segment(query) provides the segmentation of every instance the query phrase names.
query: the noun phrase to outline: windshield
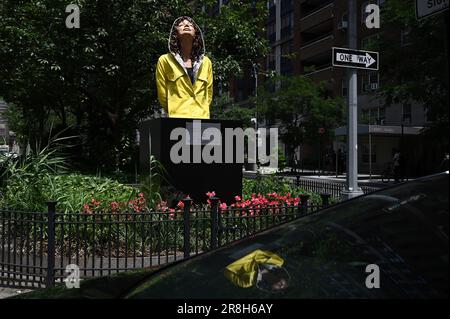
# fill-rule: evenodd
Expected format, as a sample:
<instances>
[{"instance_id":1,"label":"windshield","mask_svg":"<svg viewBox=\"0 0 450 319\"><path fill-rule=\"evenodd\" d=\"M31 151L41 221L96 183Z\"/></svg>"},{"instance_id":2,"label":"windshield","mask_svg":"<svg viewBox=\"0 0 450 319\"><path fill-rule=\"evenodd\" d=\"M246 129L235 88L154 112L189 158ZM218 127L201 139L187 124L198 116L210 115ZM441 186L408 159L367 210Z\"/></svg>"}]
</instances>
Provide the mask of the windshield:
<instances>
[{"instance_id":1,"label":"windshield","mask_svg":"<svg viewBox=\"0 0 450 319\"><path fill-rule=\"evenodd\" d=\"M381 191L346 202L268 231L252 239L244 240L232 246L191 259L158 272L141 285L129 293L128 298L355 298L423 298L448 296L448 174L442 174ZM241 288L224 275L226 267L239 259L259 250L270 252L284 260L283 266L271 266L275 271L259 266L258 277L250 288ZM370 272L365 271L374 265L379 269L379 289L370 289L366 284ZM269 279L260 281L265 276Z\"/></svg>"}]
</instances>

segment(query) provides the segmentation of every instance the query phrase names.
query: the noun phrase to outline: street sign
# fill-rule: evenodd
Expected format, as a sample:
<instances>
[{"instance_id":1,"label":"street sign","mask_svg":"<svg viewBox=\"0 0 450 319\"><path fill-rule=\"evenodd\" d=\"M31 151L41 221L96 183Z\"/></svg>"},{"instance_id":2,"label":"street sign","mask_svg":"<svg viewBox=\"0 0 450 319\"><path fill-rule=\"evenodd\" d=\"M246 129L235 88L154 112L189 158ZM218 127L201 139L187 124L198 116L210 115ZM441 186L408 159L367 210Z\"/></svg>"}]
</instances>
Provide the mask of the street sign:
<instances>
[{"instance_id":1,"label":"street sign","mask_svg":"<svg viewBox=\"0 0 450 319\"><path fill-rule=\"evenodd\" d=\"M416 16L418 20L422 19L441 12L447 10L449 6L449 0L416 0Z\"/></svg>"},{"instance_id":2,"label":"street sign","mask_svg":"<svg viewBox=\"0 0 450 319\"><path fill-rule=\"evenodd\" d=\"M353 68L371 70L378 70L379 66L379 56L378 52L365 51L359 50L352 50L345 48L332 47L332 62L333 66L349 68Z\"/></svg>"}]
</instances>

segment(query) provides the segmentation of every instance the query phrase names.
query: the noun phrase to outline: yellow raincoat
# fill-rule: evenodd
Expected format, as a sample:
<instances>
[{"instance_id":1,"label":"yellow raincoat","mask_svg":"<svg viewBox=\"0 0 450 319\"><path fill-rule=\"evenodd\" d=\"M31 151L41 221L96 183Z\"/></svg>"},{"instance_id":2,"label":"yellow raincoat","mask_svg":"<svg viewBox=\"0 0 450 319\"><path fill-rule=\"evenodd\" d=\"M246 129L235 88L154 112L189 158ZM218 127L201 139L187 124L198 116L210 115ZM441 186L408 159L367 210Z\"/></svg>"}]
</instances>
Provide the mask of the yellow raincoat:
<instances>
[{"instance_id":1,"label":"yellow raincoat","mask_svg":"<svg viewBox=\"0 0 450 319\"><path fill-rule=\"evenodd\" d=\"M196 81L192 84L188 75L171 52L160 57L157 64L156 75L157 91L159 101L169 117L184 118L209 119L211 114L209 110L212 99L213 89L212 63L208 57L203 56L203 60L197 75Z\"/></svg>"},{"instance_id":2,"label":"yellow raincoat","mask_svg":"<svg viewBox=\"0 0 450 319\"><path fill-rule=\"evenodd\" d=\"M198 32L200 49L200 53L193 61L193 72L194 78L192 83L188 74L187 70L179 53L178 42L175 46L171 46L171 39L176 38L176 29L175 24L180 19L176 19L173 24L169 35L168 44L169 53L161 56L158 61L156 69L156 82L158 98L161 105L167 113L169 117L181 118L210 119L210 110L209 110L213 95L213 77L211 60L204 54L206 53L202 31L192 19L191 22L195 25Z\"/></svg>"},{"instance_id":3,"label":"yellow raincoat","mask_svg":"<svg viewBox=\"0 0 450 319\"><path fill-rule=\"evenodd\" d=\"M247 255L237 260L231 264L226 267L224 273L226 277L230 280L236 285L243 288L248 288L254 285L257 278L258 272L258 264L266 264L278 266L282 266L284 262L282 258L272 252L260 250L258 249Z\"/></svg>"}]
</instances>

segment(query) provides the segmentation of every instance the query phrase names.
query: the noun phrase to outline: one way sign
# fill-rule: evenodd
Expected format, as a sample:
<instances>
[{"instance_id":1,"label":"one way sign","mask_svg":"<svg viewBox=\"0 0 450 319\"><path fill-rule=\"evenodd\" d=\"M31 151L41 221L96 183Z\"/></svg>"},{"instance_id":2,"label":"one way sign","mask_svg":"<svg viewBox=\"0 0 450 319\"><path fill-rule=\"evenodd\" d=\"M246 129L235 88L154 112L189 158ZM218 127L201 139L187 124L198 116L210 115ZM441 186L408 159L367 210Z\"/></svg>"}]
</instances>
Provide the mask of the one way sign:
<instances>
[{"instance_id":1,"label":"one way sign","mask_svg":"<svg viewBox=\"0 0 450 319\"><path fill-rule=\"evenodd\" d=\"M346 48L342 48L332 47L332 62L333 66L351 68L356 68L370 70L378 70L379 66L379 56L378 52L365 51L357 50L351 50Z\"/></svg>"}]
</instances>

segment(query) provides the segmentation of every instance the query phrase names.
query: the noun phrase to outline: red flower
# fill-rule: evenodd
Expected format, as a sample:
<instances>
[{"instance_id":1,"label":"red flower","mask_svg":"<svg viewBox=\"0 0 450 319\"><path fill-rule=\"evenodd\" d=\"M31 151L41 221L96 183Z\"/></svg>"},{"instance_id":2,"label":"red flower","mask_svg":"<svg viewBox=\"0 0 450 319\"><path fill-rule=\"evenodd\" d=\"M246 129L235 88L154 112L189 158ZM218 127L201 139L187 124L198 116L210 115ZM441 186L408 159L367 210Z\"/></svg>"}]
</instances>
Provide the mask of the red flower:
<instances>
[{"instance_id":1,"label":"red flower","mask_svg":"<svg viewBox=\"0 0 450 319\"><path fill-rule=\"evenodd\" d=\"M235 196L234 198L237 202L241 201L241 197L239 196Z\"/></svg>"},{"instance_id":2,"label":"red flower","mask_svg":"<svg viewBox=\"0 0 450 319\"><path fill-rule=\"evenodd\" d=\"M92 214L92 212L90 208L89 204L85 204L83 207L84 210L83 213L88 214Z\"/></svg>"},{"instance_id":3,"label":"red flower","mask_svg":"<svg viewBox=\"0 0 450 319\"><path fill-rule=\"evenodd\" d=\"M209 198L217 196L215 195L217 194L213 191L211 192L207 192L206 194Z\"/></svg>"},{"instance_id":4,"label":"red flower","mask_svg":"<svg viewBox=\"0 0 450 319\"><path fill-rule=\"evenodd\" d=\"M221 210L226 210L227 208L227 204L224 202L219 205Z\"/></svg>"},{"instance_id":5,"label":"red flower","mask_svg":"<svg viewBox=\"0 0 450 319\"><path fill-rule=\"evenodd\" d=\"M171 209L173 208L169 209L169 219L172 220L174 219L175 215L175 209Z\"/></svg>"},{"instance_id":6,"label":"red flower","mask_svg":"<svg viewBox=\"0 0 450 319\"><path fill-rule=\"evenodd\" d=\"M167 202L165 201L161 201L161 202L157 204L156 209L164 212L167 211L168 207L167 206Z\"/></svg>"},{"instance_id":7,"label":"red flower","mask_svg":"<svg viewBox=\"0 0 450 319\"><path fill-rule=\"evenodd\" d=\"M183 209L185 206L184 202L180 200L177 205L177 207L180 207L178 208Z\"/></svg>"},{"instance_id":8,"label":"red flower","mask_svg":"<svg viewBox=\"0 0 450 319\"><path fill-rule=\"evenodd\" d=\"M110 204L110 205L113 212L116 212L119 208L119 203L115 201Z\"/></svg>"}]
</instances>

